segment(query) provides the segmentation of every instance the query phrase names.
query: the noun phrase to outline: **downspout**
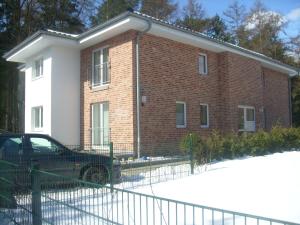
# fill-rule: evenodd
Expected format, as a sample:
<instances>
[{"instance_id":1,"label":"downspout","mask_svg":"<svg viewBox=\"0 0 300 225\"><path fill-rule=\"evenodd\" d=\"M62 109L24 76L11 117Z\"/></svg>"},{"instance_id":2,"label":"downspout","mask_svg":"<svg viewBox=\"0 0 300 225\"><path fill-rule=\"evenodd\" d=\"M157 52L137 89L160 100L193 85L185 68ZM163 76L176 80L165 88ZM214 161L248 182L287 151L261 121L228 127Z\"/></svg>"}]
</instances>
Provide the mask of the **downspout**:
<instances>
[{"instance_id":1,"label":"downspout","mask_svg":"<svg viewBox=\"0 0 300 225\"><path fill-rule=\"evenodd\" d=\"M136 113L137 121L136 119L137 125L137 157L140 158L141 142L140 120L140 105L141 107L140 100L140 51L139 47L140 43L140 39L142 35L146 33L150 30L152 26L152 22L149 20L147 20L148 26L145 30L138 32L136 39Z\"/></svg>"},{"instance_id":2,"label":"downspout","mask_svg":"<svg viewBox=\"0 0 300 225\"><path fill-rule=\"evenodd\" d=\"M292 97L291 82L291 78L292 80L291 76L288 77L288 81L289 97L289 117L290 127L292 127Z\"/></svg>"}]
</instances>

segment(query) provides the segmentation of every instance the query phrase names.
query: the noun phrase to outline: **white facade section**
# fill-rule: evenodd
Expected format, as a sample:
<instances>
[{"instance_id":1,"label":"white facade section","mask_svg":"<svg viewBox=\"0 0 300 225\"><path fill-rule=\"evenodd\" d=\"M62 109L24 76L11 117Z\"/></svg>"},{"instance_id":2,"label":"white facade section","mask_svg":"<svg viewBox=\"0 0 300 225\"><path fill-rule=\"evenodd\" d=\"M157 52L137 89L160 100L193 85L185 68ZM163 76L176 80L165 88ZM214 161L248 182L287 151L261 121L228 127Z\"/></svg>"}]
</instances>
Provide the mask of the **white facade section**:
<instances>
[{"instance_id":1,"label":"white facade section","mask_svg":"<svg viewBox=\"0 0 300 225\"><path fill-rule=\"evenodd\" d=\"M37 132L51 135L51 86L52 64L52 60L53 58L51 54L51 49L47 49L36 55L27 60L26 64L25 75L25 132L30 133ZM43 128L37 131L34 130L32 126L31 115L32 107L43 106ZM35 66L34 61L42 57L43 59L43 75L39 77L34 79L32 75Z\"/></svg>"},{"instance_id":2,"label":"white facade section","mask_svg":"<svg viewBox=\"0 0 300 225\"><path fill-rule=\"evenodd\" d=\"M41 133L49 135L66 145L79 145L80 141L80 52L76 49L64 47L51 47L42 51L38 54L32 57L26 61L25 80L25 133ZM31 109L38 106L43 106L43 128L37 131L32 128L32 122ZM32 74L35 60L43 57L43 75L35 79L32 78Z\"/></svg>"},{"instance_id":3,"label":"white facade section","mask_svg":"<svg viewBox=\"0 0 300 225\"><path fill-rule=\"evenodd\" d=\"M76 49L60 47L53 47L52 50L53 61L52 68L52 83L51 87L52 97L52 106L51 110L52 118L52 132L51 136L63 143L67 145L80 145L80 51Z\"/></svg>"}]
</instances>

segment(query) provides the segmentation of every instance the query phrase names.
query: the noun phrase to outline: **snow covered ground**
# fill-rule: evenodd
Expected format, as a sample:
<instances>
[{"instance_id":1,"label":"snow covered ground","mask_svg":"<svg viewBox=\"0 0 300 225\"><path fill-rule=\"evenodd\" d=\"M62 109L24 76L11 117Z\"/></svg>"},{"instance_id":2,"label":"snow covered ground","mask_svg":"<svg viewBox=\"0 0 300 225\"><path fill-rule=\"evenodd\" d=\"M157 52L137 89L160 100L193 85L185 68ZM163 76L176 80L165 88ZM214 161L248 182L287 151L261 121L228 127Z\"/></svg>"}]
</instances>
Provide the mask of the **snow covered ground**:
<instances>
[{"instance_id":1,"label":"snow covered ground","mask_svg":"<svg viewBox=\"0 0 300 225\"><path fill-rule=\"evenodd\" d=\"M298 223L300 224L300 152L293 151L258 157L250 157L242 159L231 160L215 163L207 167L207 171L201 173L193 176L167 182L152 185L152 189L146 186L134 190L141 193L154 194L157 196L213 207L277 219Z\"/></svg>"},{"instance_id":2,"label":"snow covered ground","mask_svg":"<svg viewBox=\"0 0 300 225\"><path fill-rule=\"evenodd\" d=\"M42 203L43 225L47 221L51 224L83 224L87 225L106 224L112 224L112 220L118 224L179 224L222 225L223 220L225 225L230 224L269 225L270 221L258 221L248 218L236 216L234 223L232 214L213 211L199 207L185 206L179 203L152 198L153 195L179 201L255 215L292 222L300 224L300 152L294 151L259 157L251 157L214 163L208 166L196 167L196 175L180 178L184 174L189 171L189 165L165 166L151 171L152 179L148 171L139 173L140 179L135 181L136 184L132 186L128 192L116 189L111 196L109 188L76 187L62 191L47 191L42 194ZM21 221L25 221L21 210L10 210ZM174 180L156 183L162 177L164 173L171 178L179 178ZM138 186L138 182L145 184L149 184L151 179L151 185L131 189ZM0 217L0 224L6 224ZM142 196L134 192L146 194ZM119 189L125 186L121 183Z\"/></svg>"}]
</instances>

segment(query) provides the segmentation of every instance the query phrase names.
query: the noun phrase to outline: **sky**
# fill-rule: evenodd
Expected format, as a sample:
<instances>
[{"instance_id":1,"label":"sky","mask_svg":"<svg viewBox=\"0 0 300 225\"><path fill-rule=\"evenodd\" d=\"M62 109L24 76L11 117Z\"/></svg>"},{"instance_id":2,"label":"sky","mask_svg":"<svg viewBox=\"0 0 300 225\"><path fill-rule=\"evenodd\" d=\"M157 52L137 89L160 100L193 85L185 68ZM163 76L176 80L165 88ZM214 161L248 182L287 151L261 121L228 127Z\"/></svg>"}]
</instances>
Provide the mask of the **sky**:
<instances>
[{"instance_id":1,"label":"sky","mask_svg":"<svg viewBox=\"0 0 300 225\"><path fill-rule=\"evenodd\" d=\"M294 36L300 33L300 0L262 0L268 10L274 11L283 15L288 22L288 25L285 30L288 36ZM208 16L213 16L216 14L223 15L223 11L225 11L229 5L234 1L232 0L198 0L203 6ZM253 4L256 0L240 0L238 1L245 5L247 9L250 9ZM187 1L185 0L178 0L180 7L184 6Z\"/></svg>"}]
</instances>

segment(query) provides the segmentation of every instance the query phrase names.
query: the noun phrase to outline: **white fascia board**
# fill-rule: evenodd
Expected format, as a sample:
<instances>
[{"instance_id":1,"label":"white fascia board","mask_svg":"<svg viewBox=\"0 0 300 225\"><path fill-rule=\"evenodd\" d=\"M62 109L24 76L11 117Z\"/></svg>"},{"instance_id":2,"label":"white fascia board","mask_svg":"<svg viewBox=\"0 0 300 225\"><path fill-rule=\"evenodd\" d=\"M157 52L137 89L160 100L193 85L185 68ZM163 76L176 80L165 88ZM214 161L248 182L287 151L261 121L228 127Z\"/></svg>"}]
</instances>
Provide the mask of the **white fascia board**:
<instances>
[{"instance_id":1,"label":"white fascia board","mask_svg":"<svg viewBox=\"0 0 300 225\"><path fill-rule=\"evenodd\" d=\"M35 55L50 46L64 46L72 48L78 48L78 45L76 41L63 38L59 37L55 37L44 34L39 37L33 41L26 45L15 53L6 59L8 61L25 63L29 57L30 58L33 55Z\"/></svg>"},{"instance_id":2,"label":"white fascia board","mask_svg":"<svg viewBox=\"0 0 300 225\"><path fill-rule=\"evenodd\" d=\"M80 44L84 43L92 39L104 34L105 33L107 33L113 31L115 29L117 29L126 24L130 22L130 19L128 18L115 24L106 28L95 33L79 41Z\"/></svg>"},{"instance_id":3,"label":"white fascia board","mask_svg":"<svg viewBox=\"0 0 300 225\"><path fill-rule=\"evenodd\" d=\"M42 36L38 38L29 44L25 46L12 55L8 58L7 57L7 61L14 61L14 58L18 55L25 51L27 49L28 49L34 45L39 42L43 39L43 36ZM19 61L21 62L25 62L25 60L23 61Z\"/></svg>"}]
</instances>

